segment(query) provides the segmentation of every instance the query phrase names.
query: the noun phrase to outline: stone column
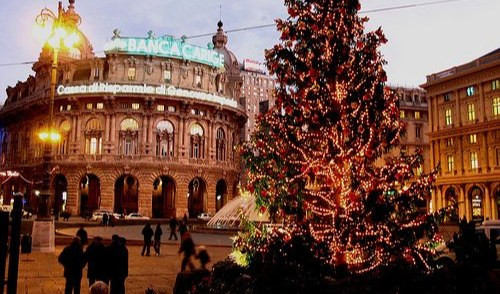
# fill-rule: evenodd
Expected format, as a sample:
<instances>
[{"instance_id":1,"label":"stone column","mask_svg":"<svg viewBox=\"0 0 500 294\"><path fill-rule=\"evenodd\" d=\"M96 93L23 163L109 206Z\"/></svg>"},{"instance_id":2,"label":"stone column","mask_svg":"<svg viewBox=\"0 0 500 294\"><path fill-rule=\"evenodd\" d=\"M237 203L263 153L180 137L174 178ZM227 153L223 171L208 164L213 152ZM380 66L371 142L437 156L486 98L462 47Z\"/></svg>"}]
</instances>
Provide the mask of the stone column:
<instances>
[{"instance_id":1,"label":"stone column","mask_svg":"<svg viewBox=\"0 0 500 294\"><path fill-rule=\"evenodd\" d=\"M81 147L81 121L80 116L82 114L78 114L76 118L76 141L75 150L78 154Z\"/></svg>"},{"instance_id":2,"label":"stone column","mask_svg":"<svg viewBox=\"0 0 500 294\"><path fill-rule=\"evenodd\" d=\"M179 181L177 186L176 187L176 194L175 203L176 213L176 217L180 218L181 217L186 213L187 215L188 209L188 197L187 199L189 180L191 179L185 180L184 179Z\"/></svg>"},{"instance_id":3,"label":"stone column","mask_svg":"<svg viewBox=\"0 0 500 294\"><path fill-rule=\"evenodd\" d=\"M472 216L471 209L471 202L467 194L465 194L465 204L466 216L467 220L469 220L470 221L472 217L470 216Z\"/></svg>"},{"instance_id":4,"label":"stone column","mask_svg":"<svg viewBox=\"0 0 500 294\"><path fill-rule=\"evenodd\" d=\"M146 152L146 147L148 140L147 134L148 136L147 128L148 122L148 118L144 113L142 121L142 145L142 153L145 154Z\"/></svg>"},{"instance_id":5,"label":"stone column","mask_svg":"<svg viewBox=\"0 0 500 294\"><path fill-rule=\"evenodd\" d=\"M113 211L114 209L114 179L111 178L111 174L99 180L101 181L100 182L100 186L101 190L100 197L101 197L100 202L99 209Z\"/></svg>"},{"instance_id":6,"label":"stone column","mask_svg":"<svg viewBox=\"0 0 500 294\"><path fill-rule=\"evenodd\" d=\"M105 142L109 142L110 123L110 118L108 113L106 113L105 130Z\"/></svg>"},{"instance_id":7,"label":"stone column","mask_svg":"<svg viewBox=\"0 0 500 294\"><path fill-rule=\"evenodd\" d=\"M491 207L491 197L489 187L487 182L485 185L485 189L484 206L483 208L484 210L483 214L485 219L487 218L492 219Z\"/></svg>"},{"instance_id":8,"label":"stone column","mask_svg":"<svg viewBox=\"0 0 500 294\"><path fill-rule=\"evenodd\" d=\"M139 187L139 197L138 202L139 212L144 215L151 217L152 215L152 194L153 188L152 183L148 183L146 179L148 177L143 177L140 182L141 184Z\"/></svg>"},{"instance_id":9,"label":"stone column","mask_svg":"<svg viewBox=\"0 0 500 294\"><path fill-rule=\"evenodd\" d=\"M77 116L73 115L72 117L72 121L71 138L71 142L75 142L76 140L76 135L77 133L76 128L77 124L76 119L77 121Z\"/></svg>"},{"instance_id":10,"label":"stone column","mask_svg":"<svg viewBox=\"0 0 500 294\"><path fill-rule=\"evenodd\" d=\"M78 186L79 184L77 179L76 181L76 177L68 177L67 190L66 210L70 210L74 216L79 214L80 213L79 208L79 203Z\"/></svg>"},{"instance_id":11,"label":"stone column","mask_svg":"<svg viewBox=\"0 0 500 294\"><path fill-rule=\"evenodd\" d=\"M112 114L111 121L111 128L110 138L111 142L115 142L116 132L116 118L115 114Z\"/></svg>"},{"instance_id":12,"label":"stone column","mask_svg":"<svg viewBox=\"0 0 500 294\"><path fill-rule=\"evenodd\" d=\"M207 185L206 210L210 215L214 215L216 211L216 204L215 200L216 188L216 180L211 178L207 179Z\"/></svg>"},{"instance_id":13,"label":"stone column","mask_svg":"<svg viewBox=\"0 0 500 294\"><path fill-rule=\"evenodd\" d=\"M458 214L459 218L461 218L466 215L465 200L466 202L464 191L464 187L461 185L459 185L459 197Z\"/></svg>"}]
</instances>

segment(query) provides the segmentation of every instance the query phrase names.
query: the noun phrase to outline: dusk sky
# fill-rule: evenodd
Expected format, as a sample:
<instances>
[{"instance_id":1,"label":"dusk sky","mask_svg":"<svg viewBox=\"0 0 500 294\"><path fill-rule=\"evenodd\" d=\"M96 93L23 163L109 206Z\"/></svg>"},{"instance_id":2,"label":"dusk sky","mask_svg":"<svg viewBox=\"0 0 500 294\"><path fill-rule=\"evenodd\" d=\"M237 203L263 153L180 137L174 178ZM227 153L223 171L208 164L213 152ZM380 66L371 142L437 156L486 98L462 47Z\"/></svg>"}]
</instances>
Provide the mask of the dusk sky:
<instances>
[{"instance_id":1,"label":"dusk sky","mask_svg":"<svg viewBox=\"0 0 500 294\"><path fill-rule=\"evenodd\" d=\"M390 84L416 86L425 82L425 76L472 60L500 47L498 12L500 8L500 0L464 0L450 3L366 14L370 17L367 29L372 30L381 25L389 41L381 49L388 63L386 67ZM116 27L121 31L123 36L146 36L147 31L153 30L157 36L167 34L179 37L215 32L219 18L219 5L222 5L222 18L225 30L272 23L274 19L286 16L286 11L281 0L195 0L183 1L161 0L76 0L76 10L83 19L81 29L91 41L98 56L102 56L103 44L112 37L112 32ZM32 27L36 16L45 5L52 10L57 10L57 1L37 0L16 1L12 0L0 0L0 37L2 41L0 49L0 64L4 64L33 61L37 59L41 47L32 34ZM276 29L272 27L229 34L228 46L240 60L247 58L263 61L265 49L278 42L278 36ZM18 80L24 81L31 72L31 65L17 65L13 66L0 66L0 102L4 101L6 95L4 89L9 85L15 85ZM379 0L377 1L362 1L362 10L367 10L411 4L422 4L433 0ZM205 45L212 40L210 36L188 40L192 44ZM64 7L69 3L64 0Z\"/></svg>"}]
</instances>

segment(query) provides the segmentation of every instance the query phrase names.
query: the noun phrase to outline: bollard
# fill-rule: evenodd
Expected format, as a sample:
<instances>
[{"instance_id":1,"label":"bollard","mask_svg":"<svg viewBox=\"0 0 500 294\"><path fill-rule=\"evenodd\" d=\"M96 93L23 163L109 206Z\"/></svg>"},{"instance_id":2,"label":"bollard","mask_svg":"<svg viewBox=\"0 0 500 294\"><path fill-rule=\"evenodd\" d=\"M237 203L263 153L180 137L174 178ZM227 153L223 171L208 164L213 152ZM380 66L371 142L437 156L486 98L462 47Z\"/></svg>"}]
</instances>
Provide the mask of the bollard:
<instances>
[{"instance_id":1,"label":"bollard","mask_svg":"<svg viewBox=\"0 0 500 294\"><path fill-rule=\"evenodd\" d=\"M4 293L5 279L6 262L7 258L8 242L8 234L9 216L9 212L0 211L0 293Z\"/></svg>"},{"instance_id":2,"label":"bollard","mask_svg":"<svg viewBox=\"0 0 500 294\"><path fill-rule=\"evenodd\" d=\"M17 292L18 269L19 263L20 239L21 222L22 214L22 205L23 193L14 193L14 203L12 213L12 222L10 243L9 258L8 278L7 285L7 294L16 294Z\"/></svg>"}]
</instances>

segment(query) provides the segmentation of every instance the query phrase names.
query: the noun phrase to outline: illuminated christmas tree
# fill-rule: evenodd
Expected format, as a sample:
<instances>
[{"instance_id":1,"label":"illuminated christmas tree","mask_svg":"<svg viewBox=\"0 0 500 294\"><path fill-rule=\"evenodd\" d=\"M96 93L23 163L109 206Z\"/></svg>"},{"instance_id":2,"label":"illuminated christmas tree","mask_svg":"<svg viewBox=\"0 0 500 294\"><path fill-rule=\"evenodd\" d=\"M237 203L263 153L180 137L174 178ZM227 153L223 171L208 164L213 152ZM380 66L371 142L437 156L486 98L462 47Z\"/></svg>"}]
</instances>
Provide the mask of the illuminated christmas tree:
<instances>
[{"instance_id":1,"label":"illuminated christmas tree","mask_svg":"<svg viewBox=\"0 0 500 294\"><path fill-rule=\"evenodd\" d=\"M359 17L360 4L358 0L285 0L289 19L276 21L282 42L266 52L268 70L277 77L276 107L261 118L258 128L251 141L242 148L249 172L247 189L258 196L256 200L262 212L267 210L273 219L284 222L284 227L269 233L264 230L254 229L251 236L243 235L235 243L237 249L251 257L266 251L274 239L287 240L299 235L312 236L316 245L310 250L317 250L317 257L334 266L348 268L350 272L361 273L402 260L429 269L427 259L432 250L428 243L434 241L436 229L433 215L418 209L425 203L436 175L435 171L411 181L422 161L421 153L395 158L381 167L375 167L374 160L397 145L404 126L399 120L398 96L385 86L386 74L383 68L385 61L378 50L379 46L387 41L381 29L368 33L364 33L364 23L369 19Z\"/></svg>"}]
</instances>

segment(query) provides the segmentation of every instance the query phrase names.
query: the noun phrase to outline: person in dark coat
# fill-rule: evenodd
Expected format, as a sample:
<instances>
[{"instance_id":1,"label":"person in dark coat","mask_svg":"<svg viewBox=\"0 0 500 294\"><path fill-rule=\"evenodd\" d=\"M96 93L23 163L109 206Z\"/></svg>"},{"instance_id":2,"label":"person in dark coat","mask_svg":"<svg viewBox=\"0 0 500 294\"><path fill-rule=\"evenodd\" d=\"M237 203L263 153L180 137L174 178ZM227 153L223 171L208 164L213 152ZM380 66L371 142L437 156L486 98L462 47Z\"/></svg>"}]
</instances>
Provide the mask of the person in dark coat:
<instances>
[{"instance_id":1,"label":"person in dark coat","mask_svg":"<svg viewBox=\"0 0 500 294\"><path fill-rule=\"evenodd\" d=\"M102 226L107 226L108 224L108 217L107 213L104 213L102 219Z\"/></svg>"},{"instance_id":2,"label":"person in dark coat","mask_svg":"<svg viewBox=\"0 0 500 294\"><path fill-rule=\"evenodd\" d=\"M183 217L183 220L186 225L187 225L188 221L188 217L186 213L185 213Z\"/></svg>"},{"instance_id":3,"label":"person in dark coat","mask_svg":"<svg viewBox=\"0 0 500 294\"><path fill-rule=\"evenodd\" d=\"M64 248L58 258L59 263L63 265L64 269L64 276L66 280L65 289L65 294L71 294L73 293L80 294L80 289L82 274L82 270L84 266L82 246L78 237L75 237L72 241L70 245Z\"/></svg>"},{"instance_id":4,"label":"person in dark coat","mask_svg":"<svg viewBox=\"0 0 500 294\"><path fill-rule=\"evenodd\" d=\"M198 253L195 258L200 260L201 268L203 270L207 270L206 267L206 266L210 261L210 257L207 250L206 250L205 246L200 246L198 252Z\"/></svg>"},{"instance_id":5,"label":"person in dark coat","mask_svg":"<svg viewBox=\"0 0 500 294\"><path fill-rule=\"evenodd\" d=\"M160 254L161 238L162 234L162 230L160 224L161 223L158 223L155 229L154 234L154 247L156 255L159 256Z\"/></svg>"},{"instance_id":6,"label":"person in dark coat","mask_svg":"<svg viewBox=\"0 0 500 294\"><path fill-rule=\"evenodd\" d=\"M176 218L174 217L172 218L171 218L169 223L170 229L170 233L169 240L173 240L172 239L173 236L177 242L178 239L177 234L176 235L176 230L178 223Z\"/></svg>"},{"instance_id":7,"label":"person in dark coat","mask_svg":"<svg viewBox=\"0 0 500 294\"><path fill-rule=\"evenodd\" d=\"M154 234L154 233L149 222L148 221L142 231L144 238L143 248L141 254L143 257L146 251L146 256L150 256L150 248L152 241L153 240L151 240Z\"/></svg>"},{"instance_id":8,"label":"person in dark coat","mask_svg":"<svg viewBox=\"0 0 500 294\"><path fill-rule=\"evenodd\" d=\"M126 247L126 239L113 234L112 239L112 243L109 247L111 268L110 269L110 279L111 277L110 292L112 294L125 294L125 281L128 276L128 251Z\"/></svg>"},{"instance_id":9,"label":"person in dark coat","mask_svg":"<svg viewBox=\"0 0 500 294\"><path fill-rule=\"evenodd\" d=\"M179 224L179 228L178 230L180 234L181 238L182 241L182 237L188 230L187 224L185 222L181 222L180 226Z\"/></svg>"},{"instance_id":10,"label":"person in dark coat","mask_svg":"<svg viewBox=\"0 0 500 294\"><path fill-rule=\"evenodd\" d=\"M106 263L107 253L103 243L101 237L95 237L92 242L87 248L84 254L84 262L88 265L87 276L89 281L89 285L93 285L97 281L102 281L108 284L109 280L106 276Z\"/></svg>"},{"instance_id":11,"label":"person in dark coat","mask_svg":"<svg viewBox=\"0 0 500 294\"><path fill-rule=\"evenodd\" d=\"M195 255L195 245L191 237L189 232L185 232L185 233L181 235L181 245L178 253L184 253L184 256L181 265L181 272L185 271L187 265L189 266L190 270L194 270L194 266L191 260L191 257Z\"/></svg>"},{"instance_id":12,"label":"person in dark coat","mask_svg":"<svg viewBox=\"0 0 500 294\"><path fill-rule=\"evenodd\" d=\"M76 236L80 238L80 241L82 246L87 244L88 242L88 235L83 225L82 225L76 233Z\"/></svg>"}]
</instances>

